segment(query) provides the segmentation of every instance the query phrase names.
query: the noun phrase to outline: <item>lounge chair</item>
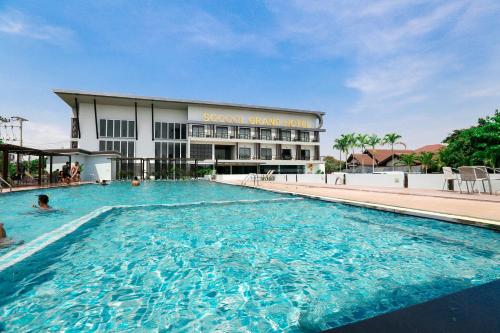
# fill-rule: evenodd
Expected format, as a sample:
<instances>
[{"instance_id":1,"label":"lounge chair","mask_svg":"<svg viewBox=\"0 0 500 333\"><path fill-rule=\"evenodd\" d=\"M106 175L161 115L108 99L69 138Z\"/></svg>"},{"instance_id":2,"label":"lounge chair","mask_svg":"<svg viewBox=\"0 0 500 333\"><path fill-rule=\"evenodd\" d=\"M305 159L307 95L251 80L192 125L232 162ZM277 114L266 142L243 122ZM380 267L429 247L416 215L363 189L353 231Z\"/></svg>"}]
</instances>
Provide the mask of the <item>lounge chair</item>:
<instances>
[{"instance_id":1,"label":"lounge chair","mask_svg":"<svg viewBox=\"0 0 500 333\"><path fill-rule=\"evenodd\" d=\"M443 185L442 190L445 190L449 181L457 181L457 183L460 189L461 184L461 180L459 174L455 173L451 167L443 167L442 169L444 178L444 182Z\"/></svg>"},{"instance_id":2,"label":"lounge chair","mask_svg":"<svg viewBox=\"0 0 500 333\"><path fill-rule=\"evenodd\" d=\"M466 182L467 192L470 193L469 190L468 182L472 182L471 188L471 192L474 193L474 187L476 182L482 182L484 194L486 191L485 182L487 182L489 187L489 194L492 194L492 189L490 177L486 167L482 166L464 166L458 168L460 175L461 182ZM478 192L481 193L480 189L478 187Z\"/></svg>"}]
</instances>

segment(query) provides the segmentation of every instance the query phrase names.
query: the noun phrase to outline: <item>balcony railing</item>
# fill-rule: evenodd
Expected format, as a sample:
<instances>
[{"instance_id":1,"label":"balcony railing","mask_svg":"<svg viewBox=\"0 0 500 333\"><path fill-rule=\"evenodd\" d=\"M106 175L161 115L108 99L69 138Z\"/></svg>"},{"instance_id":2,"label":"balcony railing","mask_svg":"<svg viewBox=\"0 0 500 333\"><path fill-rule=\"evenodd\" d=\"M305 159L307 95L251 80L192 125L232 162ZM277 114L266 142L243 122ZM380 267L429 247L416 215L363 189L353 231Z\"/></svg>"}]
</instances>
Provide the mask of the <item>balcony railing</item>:
<instances>
[{"instance_id":1,"label":"balcony railing","mask_svg":"<svg viewBox=\"0 0 500 333\"><path fill-rule=\"evenodd\" d=\"M240 133L238 137L240 139L250 139L250 134L244 134Z\"/></svg>"},{"instance_id":2,"label":"balcony railing","mask_svg":"<svg viewBox=\"0 0 500 333\"><path fill-rule=\"evenodd\" d=\"M197 137L202 138L206 137L205 133L195 132L193 132L192 135L192 137Z\"/></svg>"},{"instance_id":3,"label":"balcony railing","mask_svg":"<svg viewBox=\"0 0 500 333\"><path fill-rule=\"evenodd\" d=\"M229 137L228 134L229 133L216 133L215 137L218 138L222 138L227 139Z\"/></svg>"}]
</instances>

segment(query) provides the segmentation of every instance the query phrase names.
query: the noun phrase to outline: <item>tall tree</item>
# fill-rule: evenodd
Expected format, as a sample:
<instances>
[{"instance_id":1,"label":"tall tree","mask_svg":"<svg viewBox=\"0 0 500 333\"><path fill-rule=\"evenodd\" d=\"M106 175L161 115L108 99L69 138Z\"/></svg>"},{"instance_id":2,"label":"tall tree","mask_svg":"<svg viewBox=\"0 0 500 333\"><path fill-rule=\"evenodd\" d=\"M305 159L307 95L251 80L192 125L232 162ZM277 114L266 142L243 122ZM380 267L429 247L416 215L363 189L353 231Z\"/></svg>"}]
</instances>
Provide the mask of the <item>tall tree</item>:
<instances>
[{"instance_id":1,"label":"tall tree","mask_svg":"<svg viewBox=\"0 0 500 333\"><path fill-rule=\"evenodd\" d=\"M380 144L382 140L382 139L377 136L376 134L373 134L369 136L367 141L367 145L372 148L373 152L372 157L372 173L374 173L375 167L375 160L374 155L375 157L375 151L376 145Z\"/></svg>"},{"instance_id":2,"label":"tall tree","mask_svg":"<svg viewBox=\"0 0 500 333\"><path fill-rule=\"evenodd\" d=\"M416 164L417 160L417 155L413 153L409 154L404 154L400 156L400 161L397 163L405 165L409 168L408 169L409 174L411 171L411 167Z\"/></svg>"},{"instance_id":3,"label":"tall tree","mask_svg":"<svg viewBox=\"0 0 500 333\"><path fill-rule=\"evenodd\" d=\"M385 144L389 144L391 147L391 154L393 171L395 170L394 159L394 145L399 142L397 141L402 138L402 136L396 133L389 133L385 135L383 140Z\"/></svg>"},{"instance_id":4,"label":"tall tree","mask_svg":"<svg viewBox=\"0 0 500 333\"><path fill-rule=\"evenodd\" d=\"M357 134L356 137L357 142L357 146L361 148L361 154L363 154L365 149L368 144L369 141L368 140L369 136L366 134ZM361 162L362 168L362 173L364 169L364 160L363 158Z\"/></svg>"},{"instance_id":5,"label":"tall tree","mask_svg":"<svg viewBox=\"0 0 500 333\"><path fill-rule=\"evenodd\" d=\"M353 157L351 167L353 172L354 168L354 150L357 146L357 137L356 133L350 133L345 135L348 147L351 149L351 156Z\"/></svg>"},{"instance_id":6,"label":"tall tree","mask_svg":"<svg viewBox=\"0 0 500 333\"><path fill-rule=\"evenodd\" d=\"M431 168L434 161L434 154L431 152L423 152L418 155L418 159L424 169L426 174L428 173L428 169Z\"/></svg>"},{"instance_id":7,"label":"tall tree","mask_svg":"<svg viewBox=\"0 0 500 333\"><path fill-rule=\"evenodd\" d=\"M342 152L344 152L346 151L348 147L347 145L347 141L345 138L345 136L342 136L336 139L335 139L333 147L334 149L338 149L339 151L339 162L341 162ZM342 163L339 163L339 171L341 171L342 165Z\"/></svg>"}]
</instances>

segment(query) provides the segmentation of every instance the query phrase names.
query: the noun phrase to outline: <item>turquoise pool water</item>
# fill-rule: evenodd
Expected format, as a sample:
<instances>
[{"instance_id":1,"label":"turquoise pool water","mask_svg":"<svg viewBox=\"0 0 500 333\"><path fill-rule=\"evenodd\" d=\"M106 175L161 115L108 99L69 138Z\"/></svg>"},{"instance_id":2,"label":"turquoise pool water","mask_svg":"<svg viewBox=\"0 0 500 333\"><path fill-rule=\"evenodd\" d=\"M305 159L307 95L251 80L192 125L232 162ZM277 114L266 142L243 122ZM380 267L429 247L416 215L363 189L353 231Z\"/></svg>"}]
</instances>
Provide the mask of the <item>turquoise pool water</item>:
<instances>
[{"instance_id":1,"label":"turquoise pool water","mask_svg":"<svg viewBox=\"0 0 500 333\"><path fill-rule=\"evenodd\" d=\"M105 195L98 186L53 191L52 195L65 207L66 217L85 213L100 205L165 203L225 200L236 200L226 204L198 204L187 206L148 206L115 208L91 220L79 229L23 261L0 273L0 329L10 332L35 331L220 331L281 332L318 331L360 320L500 278L500 238L498 233L488 230L313 200L287 200L290 196L201 182L152 183L138 190L119 184L109 186ZM38 218L50 221L49 217L36 215L30 223L35 226ZM79 200L65 201L66 193ZM10 212L11 221L17 221L17 214ZM236 202L241 199L253 199L257 202ZM15 200L7 195L4 200ZM284 201L269 201L280 198Z\"/></svg>"}]
</instances>

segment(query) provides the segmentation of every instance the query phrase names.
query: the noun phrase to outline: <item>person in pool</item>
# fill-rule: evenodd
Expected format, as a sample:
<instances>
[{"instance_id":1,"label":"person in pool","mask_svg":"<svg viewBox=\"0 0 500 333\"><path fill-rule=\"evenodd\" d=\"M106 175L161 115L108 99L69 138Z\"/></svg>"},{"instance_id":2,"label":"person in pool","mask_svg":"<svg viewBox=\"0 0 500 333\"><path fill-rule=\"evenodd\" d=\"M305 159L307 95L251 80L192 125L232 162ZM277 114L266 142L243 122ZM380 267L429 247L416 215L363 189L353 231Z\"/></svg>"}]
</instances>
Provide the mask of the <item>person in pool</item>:
<instances>
[{"instance_id":1,"label":"person in pool","mask_svg":"<svg viewBox=\"0 0 500 333\"><path fill-rule=\"evenodd\" d=\"M137 176L135 176L132 181L132 183L131 181L132 186L140 186L141 184L141 183Z\"/></svg>"},{"instance_id":2,"label":"person in pool","mask_svg":"<svg viewBox=\"0 0 500 333\"><path fill-rule=\"evenodd\" d=\"M49 201L49 199L48 195L42 194L38 196L38 206L34 205L33 207L38 208L41 210L51 210L52 208L48 205Z\"/></svg>"},{"instance_id":3,"label":"person in pool","mask_svg":"<svg viewBox=\"0 0 500 333\"><path fill-rule=\"evenodd\" d=\"M25 243L22 241L16 243L13 239L7 237L7 234L5 230L4 225L3 223L0 223L0 248L2 248L17 244L19 245L20 244Z\"/></svg>"}]
</instances>

